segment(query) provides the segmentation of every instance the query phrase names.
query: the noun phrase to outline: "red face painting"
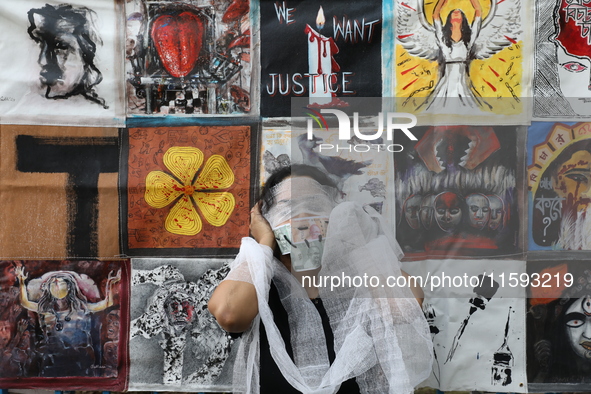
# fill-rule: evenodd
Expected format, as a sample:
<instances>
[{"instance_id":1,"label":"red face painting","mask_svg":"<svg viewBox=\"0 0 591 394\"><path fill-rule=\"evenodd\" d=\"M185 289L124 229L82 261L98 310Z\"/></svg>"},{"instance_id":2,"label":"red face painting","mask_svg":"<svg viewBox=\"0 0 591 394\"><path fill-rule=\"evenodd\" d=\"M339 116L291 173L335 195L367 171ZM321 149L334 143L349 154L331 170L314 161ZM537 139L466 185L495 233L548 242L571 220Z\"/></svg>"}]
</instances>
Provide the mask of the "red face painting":
<instances>
[{"instance_id":1,"label":"red face painting","mask_svg":"<svg viewBox=\"0 0 591 394\"><path fill-rule=\"evenodd\" d=\"M435 217L439 226L443 231L450 232L454 232L459 226L461 224L462 216L461 202L459 197L455 193L449 192L444 192L435 197Z\"/></svg>"}]
</instances>

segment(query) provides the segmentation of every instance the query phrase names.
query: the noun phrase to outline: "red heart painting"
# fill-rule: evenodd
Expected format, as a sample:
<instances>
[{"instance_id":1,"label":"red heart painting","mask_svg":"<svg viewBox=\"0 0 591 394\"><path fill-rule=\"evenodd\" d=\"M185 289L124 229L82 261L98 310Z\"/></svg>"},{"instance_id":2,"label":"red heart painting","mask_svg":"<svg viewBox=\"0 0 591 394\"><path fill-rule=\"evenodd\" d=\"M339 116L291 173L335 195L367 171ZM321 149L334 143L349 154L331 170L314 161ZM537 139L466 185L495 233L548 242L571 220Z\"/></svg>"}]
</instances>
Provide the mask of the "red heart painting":
<instances>
[{"instance_id":1,"label":"red heart painting","mask_svg":"<svg viewBox=\"0 0 591 394\"><path fill-rule=\"evenodd\" d=\"M157 18L152 25L151 36L164 67L173 77L184 77L188 75L195 66L202 47L204 31L204 23L198 16L191 12L186 11L176 15L162 15Z\"/></svg>"}]
</instances>

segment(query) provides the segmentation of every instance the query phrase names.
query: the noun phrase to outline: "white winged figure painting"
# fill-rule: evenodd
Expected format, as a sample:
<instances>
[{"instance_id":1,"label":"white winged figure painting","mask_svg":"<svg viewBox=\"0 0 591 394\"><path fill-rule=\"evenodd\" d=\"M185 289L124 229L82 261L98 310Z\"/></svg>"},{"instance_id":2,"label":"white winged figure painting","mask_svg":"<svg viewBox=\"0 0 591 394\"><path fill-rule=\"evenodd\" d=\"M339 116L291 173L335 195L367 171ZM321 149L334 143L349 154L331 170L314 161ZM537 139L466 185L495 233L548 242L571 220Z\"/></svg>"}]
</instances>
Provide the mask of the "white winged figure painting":
<instances>
[{"instance_id":1,"label":"white winged figure painting","mask_svg":"<svg viewBox=\"0 0 591 394\"><path fill-rule=\"evenodd\" d=\"M521 101L523 86L523 35L522 0L397 0L396 39L396 93L403 110L408 112L449 113L450 109L462 113L484 112L502 114L514 114L522 112Z\"/></svg>"}]
</instances>

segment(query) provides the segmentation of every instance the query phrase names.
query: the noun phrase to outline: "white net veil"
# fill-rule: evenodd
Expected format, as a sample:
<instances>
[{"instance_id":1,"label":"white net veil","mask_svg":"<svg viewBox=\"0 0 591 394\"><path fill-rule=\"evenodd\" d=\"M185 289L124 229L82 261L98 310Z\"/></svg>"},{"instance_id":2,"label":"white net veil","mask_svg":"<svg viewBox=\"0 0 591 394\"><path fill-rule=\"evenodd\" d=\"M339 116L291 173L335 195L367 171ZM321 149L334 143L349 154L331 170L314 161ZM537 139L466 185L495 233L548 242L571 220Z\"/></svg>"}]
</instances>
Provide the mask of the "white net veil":
<instances>
[{"instance_id":1,"label":"white net veil","mask_svg":"<svg viewBox=\"0 0 591 394\"><path fill-rule=\"evenodd\" d=\"M423 314L410 289L384 286L388 277L396 278L401 275L399 262L402 252L378 213L370 208L366 210L358 204L349 202L334 205L336 191L325 187L306 177L292 177L280 183L275 205L266 216L272 227L299 213L314 214L324 212L327 208L331 211L320 271L316 279L338 277L343 283L331 289L330 282L318 288L334 334L335 361L330 365L321 318L298 279L279 261L273 257L273 251L250 238L244 238L238 255L227 278L252 283L257 291L259 313L248 330L241 337L234 367L233 385L236 392L259 393L259 328L262 321L267 335L272 357L287 381L295 388L304 393L335 393L343 381L355 376L362 393L412 393L414 387L430 375L432 360L432 344L428 326ZM283 306L288 314L293 354L292 362L268 304L268 297L271 279L276 286ZM346 278L369 278L373 276L379 279L379 285L372 287L366 279L367 285L359 286L359 279L348 282ZM288 190L292 195L286 207L281 196Z\"/></svg>"}]
</instances>

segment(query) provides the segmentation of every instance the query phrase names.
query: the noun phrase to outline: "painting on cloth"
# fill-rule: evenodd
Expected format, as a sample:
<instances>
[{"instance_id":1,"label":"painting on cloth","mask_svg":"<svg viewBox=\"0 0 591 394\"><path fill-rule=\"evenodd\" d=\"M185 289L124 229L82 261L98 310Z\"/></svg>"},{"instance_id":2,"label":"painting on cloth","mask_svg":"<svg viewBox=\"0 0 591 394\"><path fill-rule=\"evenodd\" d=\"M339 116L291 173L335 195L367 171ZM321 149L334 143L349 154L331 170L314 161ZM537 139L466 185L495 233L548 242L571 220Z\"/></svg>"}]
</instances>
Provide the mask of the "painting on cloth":
<instances>
[{"instance_id":1,"label":"painting on cloth","mask_svg":"<svg viewBox=\"0 0 591 394\"><path fill-rule=\"evenodd\" d=\"M119 154L119 136L117 128L0 125L0 205L7 208L0 210L0 257L17 259L112 258L120 254L118 230L119 207L118 188Z\"/></svg>"},{"instance_id":2,"label":"painting on cloth","mask_svg":"<svg viewBox=\"0 0 591 394\"><path fill-rule=\"evenodd\" d=\"M444 391L470 391L475 390L487 392L527 392L525 332L526 285L511 286L508 278L525 275L526 265L525 261L483 259L479 260L432 260L404 262L402 267L408 274L422 277L429 284L424 286L425 296L422 307L430 329L435 355L431 376L423 384Z\"/></svg>"},{"instance_id":3,"label":"painting on cloth","mask_svg":"<svg viewBox=\"0 0 591 394\"><path fill-rule=\"evenodd\" d=\"M190 126L184 127L133 128L127 131L122 161L125 189L121 227L124 252L130 255L229 255L237 251L242 237L248 236L249 213L251 204L252 190L256 177L252 172L251 135L251 126Z\"/></svg>"},{"instance_id":4,"label":"painting on cloth","mask_svg":"<svg viewBox=\"0 0 591 394\"><path fill-rule=\"evenodd\" d=\"M460 126L440 126L412 129L418 141L403 141L404 151L394 154L396 172L397 238L407 257L418 258L441 256L493 256L511 254L519 251L519 212L517 160L517 135L520 129L513 127Z\"/></svg>"},{"instance_id":5,"label":"painting on cloth","mask_svg":"<svg viewBox=\"0 0 591 394\"><path fill-rule=\"evenodd\" d=\"M321 2L306 0L288 0L282 1L262 0L260 4L261 36L261 114L266 117L280 117L289 116L291 99L295 97L307 97L309 105L316 108L347 107L346 97L380 97L382 93L381 43L382 39L382 0L360 1L325 0Z\"/></svg>"},{"instance_id":6,"label":"painting on cloth","mask_svg":"<svg viewBox=\"0 0 591 394\"><path fill-rule=\"evenodd\" d=\"M588 2L579 0L535 0L536 24L535 39L536 43L534 55L535 68L534 81L534 106L533 117L542 120L547 119L570 121L577 119L591 118L591 91L589 85L591 78L591 49L587 15L591 10L591 6Z\"/></svg>"},{"instance_id":7,"label":"painting on cloth","mask_svg":"<svg viewBox=\"0 0 591 394\"><path fill-rule=\"evenodd\" d=\"M5 59L0 76L0 118L2 123L21 124L42 124L84 126L123 126L125 122L124 89L120 76L123 72L122 62L121 31L122 2L117 0L100 1L96 0L85 1L75 0L65 2L55 1L24 0L16 2L0 2L0 51Z\"/></svg>"},{"instance_id":8,"label":"painting on cloth","mask_svg":"<svg viewBox=\"0 0 591 394\"><path fill-rule=\"evenodd\" d=\"M125 48L128 115L192 115L196 116L213 115L240 115L258 111L258 99L253 105L251 95L251 39L250 4L248 0L210 0L195 2L180 2L133 0L126 3L126 39Z\"/></svg>"},{"instance_id":9,"label":"painting on cloth","mask_svg":"<svg viewBox=\"0 0 591 394\"><path fill-rule=\"evenodd\" d=\"M229 272L229 260L197 259L133 259L130 336L130 390L185 391L231 391L232 370L229 359L231 347L234 342L231 336L220 327L207 308L207 304L214 289Z\"/></svg>"},{"instance_id":10,"label":"painting on cloth","mask_svg":"<svg viewBox=\"0 0 591 394\"><path fill-rule=\"evenodd\" d=\"M528 288L527 323L527 332L528 379L530 392L535 391L540 392L546 389L559 390L588 391L591 387L591 380L588 372L591 367L591 344L589 339L591 298L591 274L586 260L554 261L528 261L528 273L532 281Z\"/></svg>"},{"instance_id":11,"label":"painting on cloth","mask_svg":"<svg viewBox=\"0 0 591 394\"><path fill-rule=\"evenodd\" d=\"M2 260L0 264L0 301L2 306L0 314L0 385L11 388L71 388L84 387L89 389L121 391L126 388L128 369L127 343L129 318L129 280L130 268L128 260L98 261L83 260L73 261L43 260Z\"/></svg>"},{"instance_id":12,"label":"painting on cloth","mask_svg":"<svg viewBox=\"0 0 591 394\"><path fill-rule=\"evenodd\" d=\"M528 132L528 183L530 204L529 205L529 250L591 250L589 234L591 223L586 217L591 208L590 204L591 156L591 123L566 123L538 122L530 126Z\"/></svg>"},{"instance_id":13,"label":"painting on cloth","mask_svg":"<svg viewBox=\"0 0 591 394\"><path fill-rule=\"evenodd\" d=\"M529 2L522 0L491 1L487 0L466 0L456 1L440 0L429 2L422 0L397 0L395 61L396 82L395 95L398 99L397 111L416 113L429 124L441 125L441 115L464 115L473 124L482 124L494 118L495 124L523 124L514 120L529 112L529 106L524 102L523 97L531 97L530 42Z\"/></svg>"}]
</instances>

